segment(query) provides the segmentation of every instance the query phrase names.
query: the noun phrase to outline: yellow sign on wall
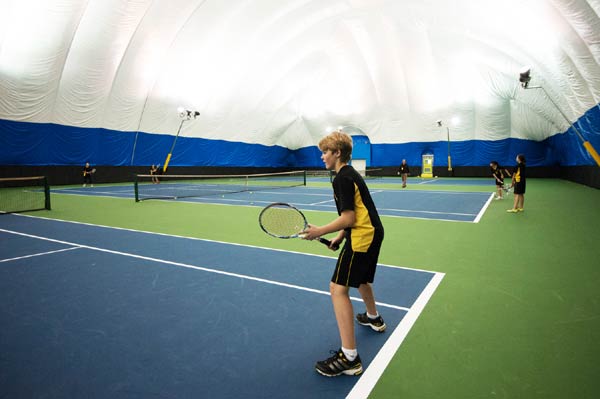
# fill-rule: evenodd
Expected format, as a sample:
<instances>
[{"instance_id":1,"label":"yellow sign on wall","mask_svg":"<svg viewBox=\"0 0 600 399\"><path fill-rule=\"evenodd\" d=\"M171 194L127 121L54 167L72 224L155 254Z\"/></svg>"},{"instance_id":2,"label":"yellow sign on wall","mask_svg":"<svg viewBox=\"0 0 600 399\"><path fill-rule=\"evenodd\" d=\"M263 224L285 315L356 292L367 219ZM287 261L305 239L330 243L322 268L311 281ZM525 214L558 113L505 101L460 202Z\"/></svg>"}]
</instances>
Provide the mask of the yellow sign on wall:
<instances>
[{"instance_id":1,"label":"yellow sign on wall","mask_svg":"<svg viewBox=\"0 0 600 399\"><path fill-rule=\"evenodd\" d=\"M422 170L421 177L424 178L433 178L433 171L434 155L432 154L425 154L423 155L422 156Z\"/></svg>"}]
</instances>

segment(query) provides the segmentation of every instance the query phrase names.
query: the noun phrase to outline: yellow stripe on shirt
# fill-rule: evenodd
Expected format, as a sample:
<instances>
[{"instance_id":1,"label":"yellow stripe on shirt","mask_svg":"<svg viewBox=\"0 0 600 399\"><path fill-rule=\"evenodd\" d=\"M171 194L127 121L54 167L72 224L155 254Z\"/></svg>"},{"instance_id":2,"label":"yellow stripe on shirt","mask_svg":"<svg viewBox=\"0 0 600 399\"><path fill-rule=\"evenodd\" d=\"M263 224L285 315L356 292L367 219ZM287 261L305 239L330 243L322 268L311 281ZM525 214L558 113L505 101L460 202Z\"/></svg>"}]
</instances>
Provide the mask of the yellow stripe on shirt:
<instances>
[{"instance_id":1,"label":"yellow stripe on shirt","mask_svg":"<svg viewBox=\"0 0 600 399\"><path fill-rule=\"evenodd\" d=\"M355 189L355 196L354 200L356 221L351 230L351 239L353 252L367 252L368 249L373 241L375 230L373 226L367 209L363 202L358 186L354 183Z\"/></svg>"}]
</instances>

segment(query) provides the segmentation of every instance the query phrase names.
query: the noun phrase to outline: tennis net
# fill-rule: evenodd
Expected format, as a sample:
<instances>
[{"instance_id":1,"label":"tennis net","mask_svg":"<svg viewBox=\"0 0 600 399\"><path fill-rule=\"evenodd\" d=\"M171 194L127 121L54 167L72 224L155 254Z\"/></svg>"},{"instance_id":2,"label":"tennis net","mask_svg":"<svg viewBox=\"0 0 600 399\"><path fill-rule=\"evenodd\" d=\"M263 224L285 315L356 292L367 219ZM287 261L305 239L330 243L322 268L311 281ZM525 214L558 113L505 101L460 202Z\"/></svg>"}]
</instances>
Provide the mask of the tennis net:
<instances>
[{"instance_id":1,"label":"tennis net","mask_svg":"<svg viewBox=\"0 0 600 399\"><path fill-rule=\"evenodd\" d=\"M51 210L50 197L50 190L45 176L38 176L34 177L0 178L0 213L11 213L31 211L46 209Z\"/></svg>"},{"instance_id":2,"label":"tennis net","mask_svg":"<svg viewBox=\"0 0 600 399\"><path fill-rule=\"evenodd\" d=\"M326 169L319 169L315 170L307 170L306 173L307 177L324 178L331 179L331 177L335 174L331 171Z\"/></svg>"},{"instance_id":3,"label":"tennis net","mask_svg":"<svg viewBox=\"0 0 600 399\"><path fill-rule=\"evenodd\" d=\"M334 171L324 170L309 170L306 172L308 177L324 178L328 178L332 183L336 174ZM377 178L383 177L385 172L383 168L370 168L359 172L363 177L368 179Z\"/></svg>"},{"instance_id":4,"label":"tennis net","mask_svg":"<svg viewBox=\"0 0 600 399\"><path fill-rule=\"evenodd\" d=\"M365 177L368 178L379 178L384 176L384 169L382 168L367 168L365 172Z\"/></svg>"},{"instance_id":5,"label":"tennis net","mask_svg":"<svg viewBox=\"0 0 600 399\"><path fill-rule=\"evenodd\" d=\"M240 175L136 175L134 183L135 197L136 202L151 199L173 199L195 197L201 197L230 194L238 192L266 190L306 185L306 171L294 171L290 172Z\"/></svg>"}]
</instances>

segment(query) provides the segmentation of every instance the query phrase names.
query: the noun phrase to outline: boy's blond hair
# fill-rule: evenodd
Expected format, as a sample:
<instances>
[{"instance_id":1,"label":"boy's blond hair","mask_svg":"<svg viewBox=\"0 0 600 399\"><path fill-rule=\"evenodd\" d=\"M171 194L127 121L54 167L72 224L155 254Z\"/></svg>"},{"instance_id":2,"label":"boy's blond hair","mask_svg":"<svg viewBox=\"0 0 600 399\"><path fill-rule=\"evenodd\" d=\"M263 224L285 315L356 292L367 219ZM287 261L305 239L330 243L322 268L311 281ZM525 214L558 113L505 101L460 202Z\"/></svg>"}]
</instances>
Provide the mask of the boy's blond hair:
<instances>
[{"instance_id":1,"label":"boy's blond hair","mask_svg":"<svg viewBox=\"0 0 600 399\"><path fill-rule=\"evenodd\" d=\"M351 137L347 134L341 131L335 131L321 139L318 145L321 151L325 151L329 150L334 151L340 150L340 161L346 163L350 161L352 152L352 141Z\"/></svg>"}]
</instances>

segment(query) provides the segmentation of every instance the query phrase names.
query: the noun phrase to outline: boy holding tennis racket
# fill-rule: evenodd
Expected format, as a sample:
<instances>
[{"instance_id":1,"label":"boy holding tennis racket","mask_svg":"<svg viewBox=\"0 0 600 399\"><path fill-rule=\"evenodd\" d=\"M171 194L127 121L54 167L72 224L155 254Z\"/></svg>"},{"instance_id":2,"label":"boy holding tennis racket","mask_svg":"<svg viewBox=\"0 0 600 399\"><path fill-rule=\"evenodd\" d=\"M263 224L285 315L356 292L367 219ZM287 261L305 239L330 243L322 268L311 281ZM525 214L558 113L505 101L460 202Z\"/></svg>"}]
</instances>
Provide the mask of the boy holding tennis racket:
<instances>
[{"instance_id":1,"label":"boy holding tennis racket","mask_svg":"<svg viewBox=\"0 0 600 399\"><path fill-rule=\"evenodd\" d=\"M492 174L492 176L495 180L496 188L496 195L495 200L503 200L504 180L504 174L510 177L510 173L504 168L500 167L497 161L490 161L490 167Z\"/></svg>"},{"instance_id":2,"label":"boy holding tennis racket","mask_svg":"<svg viewBox=\"0 0 600 399\"><path fill-rule=\"evenodd\" d=\"M352 151L352 138L343 132L335 131L319 141L319 147L322 152L321 158L328 170L335 171L336 175L332 183L335 201L339 216L327 225L321 226L310 225L303 233L305 239L313 240L329 233L338 232L337 236L331 240L330 248L334 248L345 239L345 244L340 253L330 284L330 292L341 340L341 348L337 351L330 351L334 355L316 363L316 371L325 376L350 375L359 375L363 371L355 340L353 307L349 295L350 287L357 288L366 306L366 312L356 315L357 322L378 332L384 332L386 325L376 308L372 284L374 280L377 262L384 235L384 229L375 206L365 182L358 172L348 164Z\"/></svg>"},{"instance_id":3,"label":"boy holding tennis racket","mask_svg":"<svg viewBox=\"0 0 600 399\"><path fill-rule=\"evenodd\" d=\"M524 212L524 197L526 189L526 160L524 154L519 154L516 158L517 165L516 166L512 176L512 186L514 189L514 201L513 208L506 210L510 213Z\"/></svg>"}]
</instances>

